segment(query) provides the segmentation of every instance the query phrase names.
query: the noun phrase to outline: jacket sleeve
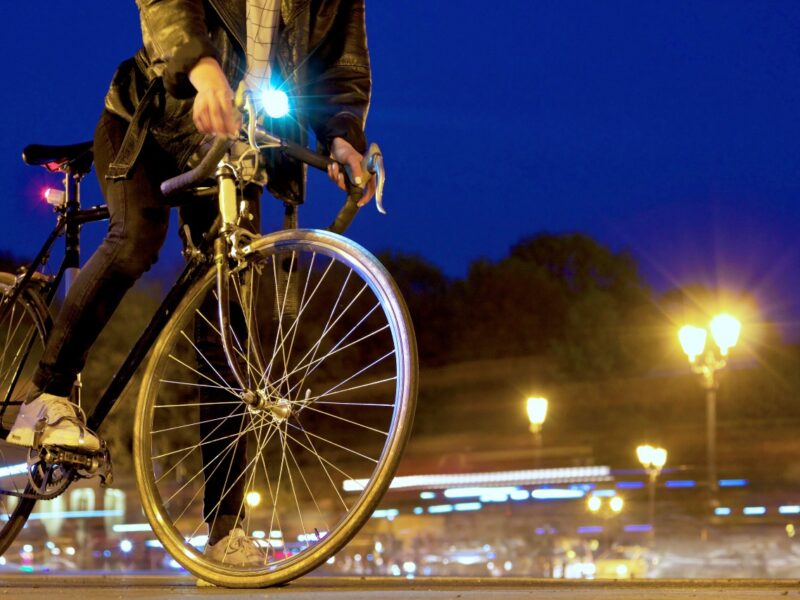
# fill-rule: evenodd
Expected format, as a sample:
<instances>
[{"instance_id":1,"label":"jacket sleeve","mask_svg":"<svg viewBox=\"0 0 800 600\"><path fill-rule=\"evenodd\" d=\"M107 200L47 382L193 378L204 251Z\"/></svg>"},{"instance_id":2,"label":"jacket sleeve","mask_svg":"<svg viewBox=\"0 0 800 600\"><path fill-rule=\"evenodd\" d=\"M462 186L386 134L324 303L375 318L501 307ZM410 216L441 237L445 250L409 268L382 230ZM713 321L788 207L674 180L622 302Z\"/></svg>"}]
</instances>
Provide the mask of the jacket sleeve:
<instances>
[{"instance_id":1,"label":"jacket sleeve","mask_svg":"<svg viewBox=\"0 0 800 600\"><path fill-rule=\"evenodd\" d=\"M326 39L310 57L308 71L308 95L311 104L307 107L309 120L323 152L329 152L333 138L342 137L352 144L355 149L363 153L366 149L366 139L364 129L371 95L371 74L365 22L365 0L342 0L336 21Z\"/></svg>"},{"instance_id":2,"label":"jacket sleeve","mask_svg":"<svg viewBox=\"0 0 800 600\"><path fill-rule=\"evenodd\" d=\"M218 58L216 50L208 37L203 0L136 0L140 15L142 31L145 45L152 62L165 62L163 76L165 87L169 93L177 98L190 98L196 93L187 75L201 58L209 56Z\"/></svg>"}]
</instances>

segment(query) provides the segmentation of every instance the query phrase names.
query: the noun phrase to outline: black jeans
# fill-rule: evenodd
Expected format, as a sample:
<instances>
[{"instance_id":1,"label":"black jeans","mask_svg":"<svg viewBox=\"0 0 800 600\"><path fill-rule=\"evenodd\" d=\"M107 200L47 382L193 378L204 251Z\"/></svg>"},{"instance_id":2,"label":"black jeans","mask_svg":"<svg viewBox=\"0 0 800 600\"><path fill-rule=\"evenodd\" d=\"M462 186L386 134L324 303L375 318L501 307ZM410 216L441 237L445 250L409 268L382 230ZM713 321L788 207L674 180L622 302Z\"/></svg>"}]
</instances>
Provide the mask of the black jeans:
<instances>
[{"instance_id":1,"label":"black jeans","mask_svg":"<svg viewBox=\"0 0 800 600\"><path fill-rule=\"evenodd\" d=\"M175 161L148 137L129 178L124 180L106 181L105 175L121 144L127 127L127 122L105 111L97 125L94 141L95 168L110 214L108 232L104 240L79 273L55 322L33 381L40 390L60 396L68 396L78 373L82 370L91 347L128 290L156 262L167 233L170 210L159 190L160 182L178 173ZM217 521L234 523L242 510L245 477L240 477L236 484L229 483L239 474L236 468L228 469L229 465L245 465L246 446L243 440L207 470L204 515L207 522ZM201 319L195 319L195 336L198 349L205 354L215 370L229 381L234 381L221 348L219 335ZM194 199L192 204L181 209L181 220L189 226L195 239L209 228L217 213L215 201ZM231 399L224 390L201 388L201 422L227 416L229 411L218 415L219 401ZM210 432L219 420L208 426L200 425L200 437L223 438L238 433L242 416L238 414L223 421L221 426ZM227 445L227 441L202 444L204 466L212 461ZM203 306L211 323L216 321L213 298L210 293ZM198 360L201 370L211 367ZM236 473L229 481L226 473Z\"/></svg>"}]
</instances>

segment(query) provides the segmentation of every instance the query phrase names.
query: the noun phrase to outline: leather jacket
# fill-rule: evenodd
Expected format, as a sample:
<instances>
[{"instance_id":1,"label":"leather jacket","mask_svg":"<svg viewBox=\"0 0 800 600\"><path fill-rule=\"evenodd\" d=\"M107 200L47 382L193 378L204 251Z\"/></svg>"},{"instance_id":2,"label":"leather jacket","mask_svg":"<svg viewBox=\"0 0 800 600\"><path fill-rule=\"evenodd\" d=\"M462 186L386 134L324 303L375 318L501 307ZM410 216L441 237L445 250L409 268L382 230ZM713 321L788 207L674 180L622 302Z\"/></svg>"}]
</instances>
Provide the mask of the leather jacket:
<instances>
[{"instance_id":1,"label":"leather jacket","mask_svg":"<svg viewBox=\"0 0 800 600\"><path fill-rule=\"evenodd\" d=\"M246 0L137 0L141 21L143 46L134 57L122 63L115 74L105 101L106 110L131 122L122 148L110 171L109 178L126 177L148 133L175 158L179 168L183 168L202 140L192 121L193 88L187 74L201 57L217 57L234 90L245 73ZM371 77L365 27L365 0L281 0L281 11L275 51L278 74L292 88L294 119L283 119L286 123L272 122L274 133L304 143L306 127L314 129L321 151L328 152L333 137L343 137L362 153L366 147L364 130L371 90ZM268 168L270 192L283 200L297 204L305 199L305 166L277 154Z\"/></svg>"}]
</instances>

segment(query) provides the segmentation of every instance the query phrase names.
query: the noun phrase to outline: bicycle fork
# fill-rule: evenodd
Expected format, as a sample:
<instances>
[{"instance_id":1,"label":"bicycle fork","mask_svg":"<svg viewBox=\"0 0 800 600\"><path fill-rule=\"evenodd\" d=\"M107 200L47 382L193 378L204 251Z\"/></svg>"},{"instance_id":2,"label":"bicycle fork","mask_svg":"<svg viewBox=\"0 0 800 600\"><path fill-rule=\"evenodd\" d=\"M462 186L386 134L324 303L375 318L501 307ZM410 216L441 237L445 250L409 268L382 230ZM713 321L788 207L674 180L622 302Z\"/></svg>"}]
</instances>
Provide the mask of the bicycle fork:
<instances>
[{"instance_id":1,"label":"bicycle fork","mask_svg":"<svg viewBox=\"0 0 800 600\"><path fill-rule=\"evenodd\" d=\"M268 364L263 355L257 339L236 340L231 321L231 282L237 271L241 280L240 291L236 299L241 308L247 328L247 335L251 338L259 334L251 327L255 321L253 314L256 310L257 303L252 296L255 292L251 281L252 273L241 266L248 258L242 251L245 241L249 242L253 234L239 225L240 218L247 210L246 200L240 208L234 170L222 162L216 173L218 188L219 211L222 220L221 233L214 242L214 261L216 269L216 289L218 301L218 316L222 343L227 362L241 390L241 399L253 410L270 412L276 419L284 419L288 416L287 405L271 386L266 376ZM254 378L250 372L251 364L246 364L243 370L240 358L253 363L256 373ZM248 351L243 351L242 344L246 345ZM232 263L239 264L232 268Z\"/></svg>"}]
</instances>

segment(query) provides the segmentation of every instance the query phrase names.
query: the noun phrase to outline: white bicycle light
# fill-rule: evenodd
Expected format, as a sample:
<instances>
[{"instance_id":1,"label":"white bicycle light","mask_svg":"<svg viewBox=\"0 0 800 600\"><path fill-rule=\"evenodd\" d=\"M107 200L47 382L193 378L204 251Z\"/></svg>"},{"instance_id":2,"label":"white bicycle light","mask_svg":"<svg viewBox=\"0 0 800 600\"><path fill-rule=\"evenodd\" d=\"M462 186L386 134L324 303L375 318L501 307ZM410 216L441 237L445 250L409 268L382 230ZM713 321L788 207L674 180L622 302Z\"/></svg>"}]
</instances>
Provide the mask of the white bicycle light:
<instances>
[{"instance_id":1,"label":"white bicycle light","mask_svg":"<svg viewBox=\"0 0 800 600\"><path fill-rule=\"evenodd\" d=\"M44 191L43 196L46 202L52 206L57 208L63 206L66 202L66 195L64 190L55 189L51 188L48 188Z\"/></svg>"},{"instance_id":2,"label":"white bicycle light","mask_svg":"<svg viewBox=\"0 0 800 600\"><path fill-rule=\"evenodd\" d=\"M267 88L261 92L261 102L264 109L268 116L272 118L279 118L283 117L289 113L289 100L287 94L281 90L272 88Z\"/></svg>"}]
</instances>

